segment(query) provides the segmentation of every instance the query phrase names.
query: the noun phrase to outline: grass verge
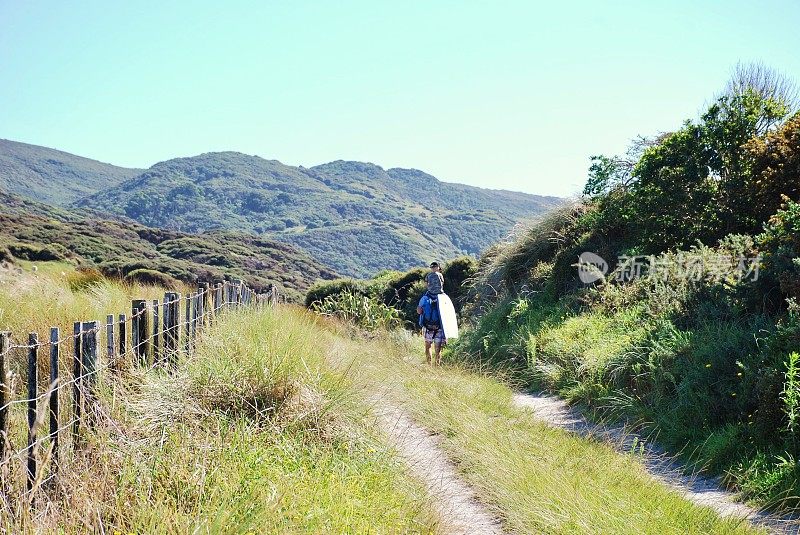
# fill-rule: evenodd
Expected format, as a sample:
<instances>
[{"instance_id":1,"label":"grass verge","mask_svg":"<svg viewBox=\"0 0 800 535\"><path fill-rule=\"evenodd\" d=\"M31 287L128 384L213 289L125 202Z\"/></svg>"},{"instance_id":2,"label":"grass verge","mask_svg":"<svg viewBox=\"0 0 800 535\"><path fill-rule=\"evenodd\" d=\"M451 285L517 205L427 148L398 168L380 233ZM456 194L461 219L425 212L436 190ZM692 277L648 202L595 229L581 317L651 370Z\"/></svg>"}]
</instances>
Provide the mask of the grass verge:
<instances>
[{"instance_id":1,"label":"grass verge","mask_svg":"<svg viewBox=\"0 0 800 535\"><path fill-rule=\"evenodd\" d=\"M57 531L63 533L433 533L437 528L425 494L369 425L366 407L354 396L348 375L331 370L324 355L333 335L317 326L310 316L281 311L230 312L201 334L194 355L182 357L175 373L127 369L121 377L104 377L100 383L100 407L95 431L86 432L80 447L62 449L59 478L36 492L33 509L16 500L25 478L13 477L13 487L5 494L0 515L0 531L26 533ZM57 270L53 273L18 274L8 280L7 287L25 291L37 302L1 317L12 329L39 329L77 317L94 317L105 308L127 302L131 290L102 280L88 288L69 287L69 277ZM13 293L1 291L0 306L16 303ZM21 463L12 475L20 476ZM45 317L36 320L39 309Z\"/></svg>"},{"instance_id":2,"label":"grass verge","mask_svg":"<svg viewBox=\"0 0 800 535\"><path fill-rule=\"evenodd\" d=\"M441 445L457 464L459 471L503 520L509 530L522 533L752 533L759 532L742 521L720 519L712 509L696 506L652 479L634 455L621 455L608 446L571 435L538 422L529 413L511 406L512 390L499 380L454 367L432 368L421 365L421 349L417 340L404 342L376 342L371 349L362 348L359 365L362 369L361 380L372 381L374 385L392 383L394 395L419 422L441 436Z\"/></svg>"}]
</instances>

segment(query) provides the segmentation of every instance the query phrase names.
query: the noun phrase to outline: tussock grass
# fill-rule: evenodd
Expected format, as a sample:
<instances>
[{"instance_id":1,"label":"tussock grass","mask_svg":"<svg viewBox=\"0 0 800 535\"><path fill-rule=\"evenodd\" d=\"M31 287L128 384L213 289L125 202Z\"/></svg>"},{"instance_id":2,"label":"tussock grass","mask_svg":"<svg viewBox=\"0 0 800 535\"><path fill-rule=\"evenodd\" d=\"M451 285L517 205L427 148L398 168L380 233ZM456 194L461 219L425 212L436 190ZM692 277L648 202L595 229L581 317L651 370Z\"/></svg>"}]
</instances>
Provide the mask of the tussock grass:
<instances>
[{"instance_id":1,"label":"tussock grass","mask_svg":"<svg viewBox=\"0 0 800 535\"><path fill-rule=\"evenodd\" d=\"M100 384L100 406L95 430L85 433L80 449L63 448L60 478L36 493L34 509L14 501L18 488L5 495L0 532L125 533L430 533L437 529L422 488L410 479L365 419L366 409L351 393L352 386L347 376L326 365L326 349L332 342L333 333L319 328L313 316L282 307L280 311L230 312L201 334L193 357L183 358L174 374L129 369L118 378L106 377ZM106 281L71 290L65 273L39 271L26 275L16 273L4 282L15 292L0 291L2 307L14 303L22 291L32 302L3 316L13 330L35 323L40 311L39 328L78 317L96 317L129 301L130 294L157 297L161 289L120 286ZM16 463L13 481L24 486L21 463ZM24 414L20 409L15 427L23 429Z\"/></svg>"},{"instance_id":2,"label":"tussock grass","mask_svg":"<svg viewBox=\"0 0 800 535\"><path fill-rule=\"evenodd\" d=\"M538 422L528 413L512 406L512 389L494 377L456 366L433 368L421 364L422 347L416 336L403 340L393 335L394 340L374 342L372 349L350 352L360 370L360 380L373 386L391 384L388 394L405 407L419 422L440 435L442 447L457 464L459 471L513 533L750 533L759 532L741 521L720 519L711 509L696 506L651 478L634 455L621 455L609 446L581 438Z\"/></svg>"},{"instance_id":3,"label":"tussock grass","mask_svg":"<svg viewBox=\"0 0 800 535\"><path fill-rule=\"evenodd\" d=\"M145 384L132 415L134 433L144 442L137 445L141 462L124 461L117 485L116 507L104 511L117 527L144 533L165 525L168 531L193 531L218 533L265 532L380 532L429 531L432 526L426 516L422 491L408 478L387 449L363 427L362 413L349 397L349 380L331 371L324 362L329 333L318 330L311 316L284 310L228 315L199 341L196 355L182 366L179 375L155 377ZM134 508L120 508L121 501L133 503Z\"/></svg>"}]
</instances>

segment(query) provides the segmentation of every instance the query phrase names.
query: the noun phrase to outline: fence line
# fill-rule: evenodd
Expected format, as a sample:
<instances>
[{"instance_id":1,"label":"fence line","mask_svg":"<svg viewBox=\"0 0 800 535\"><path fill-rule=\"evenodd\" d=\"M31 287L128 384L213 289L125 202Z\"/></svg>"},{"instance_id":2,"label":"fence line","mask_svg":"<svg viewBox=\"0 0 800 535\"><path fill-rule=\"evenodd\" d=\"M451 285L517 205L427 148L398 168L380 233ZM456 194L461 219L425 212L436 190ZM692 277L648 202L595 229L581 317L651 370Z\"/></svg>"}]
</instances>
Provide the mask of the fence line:
<instances>
[{"instance_id":1,"label":"fence line","mask_svg":"<svg viewBox=\"0 0 800 535\"><path fill-rule=\"evenodd\" d=\"M10 463L26 458L26 496L31 504L34 491L57 476L62 433L70 428L73 450L81 445L81 426L90 427L94 424L97 406L97 377L109 369L114 377L121 372L121 362L130 362L144 373L160 368L170 371L175 370L181 353L188 357L193 352L198 334L205 327L214 323L223 311L237 308L275 306L280 300L274 285L268 293L257 294L239 279L214 285L201 284L197 292L183 296L175 292L166 292L162 302L133 299L131 314L107 315L105 325L98 321L74 321L72 335L61 336L58 326L50 329L50 342L39 342L38 333L29 333L27 344L12 344L12 332L0 331L0 493L4 493L11 481L5 481L5 474L11 474ZM13 350L27 351L27 398L12 400L8 369L10 356ZM13 451L9 430L11 407L27 404L27 443L25 447ZM39 348L49 347L50 381L46 391L39 394L38 375ZM59 393L72 386L71 419L59 425ZM70 380L63 381L59 374L59 356L69 354L61 348L68 344L73 346L71 352L73 368ZM39 479L46 467L38 464L37 449L49 440L50 473L45 479ZM100 336L104 329L106 334L105 361L99 366ZM47 419L50 433L43 435L37 433ZM180 313L181 303L185 305L183 319ZM128 345L128 332L132 341Z\"/></svg>"}]
</instances>

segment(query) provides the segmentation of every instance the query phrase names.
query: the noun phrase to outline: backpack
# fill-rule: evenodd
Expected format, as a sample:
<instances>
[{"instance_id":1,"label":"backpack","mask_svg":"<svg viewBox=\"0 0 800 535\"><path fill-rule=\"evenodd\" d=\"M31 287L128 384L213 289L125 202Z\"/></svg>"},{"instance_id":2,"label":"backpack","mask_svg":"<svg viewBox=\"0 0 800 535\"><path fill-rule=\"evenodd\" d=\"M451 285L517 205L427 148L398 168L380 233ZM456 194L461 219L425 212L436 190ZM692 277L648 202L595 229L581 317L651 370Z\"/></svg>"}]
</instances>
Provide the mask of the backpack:
<instances>
[{"instance_id":1,"label":"backpack","mask_svg":"<svg viewBox=\"0 0 800 535\"><path fill-rule=\"evenodd\" d=\"M434 296L429 295L431 294L427 294L430 303L428 307L423 307L423 313L420 319L420 324L428 331L436 332L442 328L441 320L438 307L438 299Z\"/></svg>"}]
</instances>

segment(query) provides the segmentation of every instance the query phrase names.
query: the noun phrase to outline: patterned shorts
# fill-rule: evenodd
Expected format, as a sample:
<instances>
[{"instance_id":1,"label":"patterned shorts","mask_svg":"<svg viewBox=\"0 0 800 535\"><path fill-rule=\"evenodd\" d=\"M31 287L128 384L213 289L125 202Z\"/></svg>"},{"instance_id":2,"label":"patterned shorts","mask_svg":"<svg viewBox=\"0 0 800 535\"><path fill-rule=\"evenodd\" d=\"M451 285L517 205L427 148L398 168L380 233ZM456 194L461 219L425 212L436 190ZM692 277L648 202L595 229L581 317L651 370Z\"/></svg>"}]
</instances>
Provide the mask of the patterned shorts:
<instances>
[{"instance_id":1,"label":"patterned shorts","mask_svg":"<svg viewBox=\"0 0 800 535\"><path fill-rule=\"evenodd\" d=\"M426 342L438 344L446 344L446 340L443 328L434 331L423 328L424 338Z\"/></svg>"}]
</instances>

